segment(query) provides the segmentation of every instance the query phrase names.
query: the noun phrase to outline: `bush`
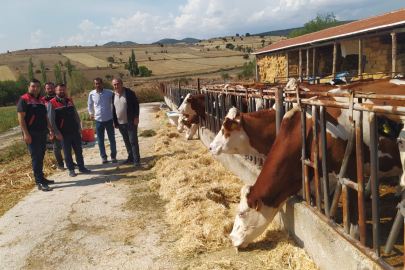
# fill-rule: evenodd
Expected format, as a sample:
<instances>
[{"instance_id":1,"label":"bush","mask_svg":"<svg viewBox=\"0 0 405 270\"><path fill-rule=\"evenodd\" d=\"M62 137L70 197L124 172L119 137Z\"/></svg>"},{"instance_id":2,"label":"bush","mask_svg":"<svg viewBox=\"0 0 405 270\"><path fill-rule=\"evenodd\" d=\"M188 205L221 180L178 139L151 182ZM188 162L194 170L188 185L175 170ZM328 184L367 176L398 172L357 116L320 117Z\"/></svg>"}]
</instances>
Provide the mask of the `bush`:
<instances>
[{"instance_id":1,"label":"bush","mask_svg":"<svg viewBox=\"0 0 405 270\"><path fill-rule=\"evenodd\" d=\"M69 87L71 91L71 95L77 94L89 89L93 89L94 88L92 82L87 79L84 74L83 70L79 69L74 69L71 74L70 81L70 85Z\"/></svg>"},{"instance_id":2,"label":"bush","mask_svg":"<svg viewBox=\"0 0 405 270\"><path fill-rule=\"evenodd\" d=\"M35 70L35 73L41 73L41 70Z\"/></svg>"},{"instance_id":3,"label":"bush","mask_svg":"<svg viewBox=\"0 0 405 270\"><path fill-rule=\"evenodd\" d=\"M254 61L248 61L250 62L245 62L243 66L243 71L237 75L237 78L240 79L247 79L253 77L255 74L255 65Z\"/></svg>"},{"instance_id":4,"label":"bush","mask_svg":"<svg viewBox=\"0 0 405 270\"><path fill-rule=\"evenodd\" d=\"M160 101L164 101L164 96L162 92L156 87L155 88L143 89L142 89L135 91L136 94L139 102L141 103L156 102Z\"/></svg>"},{"instance_id":5,"label":"bush","mask_svg":"<svg viewBox=\"0 0 405 270\"><path fill-rule=\"evenodd\" d=\"M244 54L243 57L243 59L249 59L249 54Z\"/></svg>"},{"instance_id":6,"label":"bush","mask_svg":"<svg viewBox=\"0 0 405 270\"><path fill-rule=\"evenodd\" d=\"M115 61L114 57L110 56L108 58L107 56L107 61L112 63L116 62Z\"/></svg>"},{"instance_id":7,"label":"bush","mask_svg":"<svg viewBox=\"0 0 405 270\"><path fill-rule=\"evenodd\" d=\"M184 85L185 86L189 85L190 81L194 80L192 78L180 77L182 78L177 78L173 80L173 82L176 86L180 81L180 85Z\"/></svg>"},{"instance_id":8,"label":"bush","mask_svg":"<svg viewBox=\"0 0 405 270\"><path fill-rule=\"evenodd\" d=\"M140 66L139 69L139 74L141 77L150 76L152 74L152 70L150 70L146 67L144 66Z\"/></svg>"}]
</instances>

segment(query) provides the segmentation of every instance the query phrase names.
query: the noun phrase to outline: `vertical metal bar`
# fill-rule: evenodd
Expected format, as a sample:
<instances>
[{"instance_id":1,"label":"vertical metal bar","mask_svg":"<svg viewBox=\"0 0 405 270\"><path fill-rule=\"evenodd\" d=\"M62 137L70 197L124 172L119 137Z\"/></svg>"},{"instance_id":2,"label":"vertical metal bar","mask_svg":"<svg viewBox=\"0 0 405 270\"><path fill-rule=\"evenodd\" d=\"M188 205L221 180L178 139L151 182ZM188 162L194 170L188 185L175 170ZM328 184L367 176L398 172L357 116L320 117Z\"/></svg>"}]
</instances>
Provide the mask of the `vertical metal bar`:
<instances>
[{"instance_id":1,"label":"vertical metal bar","mask_svg":"<svg viewBox=\"0 0 405 270\"><path fill-rule=\"evenodd\" d=\"M197 78L197 94L200 94L201 93L200 84L200 78Z\"/></svg>"},{"instance_id":2,"label":"vertical metal bar","mask_svg":"<svg viewBox=\"0 0 405 270\"><path fill-rule=\"evenodd\" d=\"M332 74L332 78L335 79L336 75L336 71L337 55L337 44L335 41L333 49L333 61Z\"/></svg>"},{"instance_id":3,"label":"vertical metal bar","mask_svg":"<svg viewBox=\"0 0 405 270\"><path fill-rule=\"evenodd\" d=\"M320 106L320 124L321 140L322 162L323 181L324 193L324 201L325 213L328 218L330 218L330 212L329 191L329 176L328 172L327 153L327 147L326 126L326 109L324 106Z\"/></svg>"},{"instance_id":4,"label":"vertical metal bar","mask_svg":"<svg viewBox=\"0 0 405 270\"><path fill-rule=\"evenodd\" d=\"M276 102L276 133L277 135L280 129L280 128L284 113L283 110L283 89L282 87L278 87L278 88L275 94L276 94L276 98L275 96Z\"/></svg>"},{"instance_id":5,"label":"vertical metal bar","mask_svg":"<svg viewBox=\"0 0 405 270\"><path fill-rule=\"evenodd\" d=\"M317 120L318 120L318 110L316 106L312 106L312 119L313 123L312 127L313 131L313 147L314 145L313 161L314 167L313 165L314 173L315 188L316 206L319 211L323 210L322 209L321 204L321 189L319 175L319 148Z\"/></svg>"},{"instance_id":6,"label":"vertical metal bar","mask_svg":"<svg viewBox=\"0 0 405 270\"><path fill-rule=\"evenodd\" d=\"M302 49L299 49L299 81L302 82Z\"/></svg>"},{"instance_id":7,"label":"vertical metal bar","mask_svg":"<svg viewBox=\"0 0 405 270\"><path fill-rule=\"evenodd\" d=\"M205 128L208 128L209 130L209 112L208 114L209 110L209 101L208 94L206 91L205 96L205 120L206 118L204 125L205 123Z\"/></svg>"},{"instance_id":8,"label":"vertical metal bar","mask_svg":"<svg viewBox=\"0 0 405 270\"><path fill-rule=\"evenodd\" d=\"M343 225L345 233L348 234L350 233L350 226L349 217L350 213L349 206L349 198L348 189L347 185L343 184L342 187L342 193L343 211Z\"/></svg>"},{"instance_id":9,"label":"vertical metal bar","mask_svg":"<svg viewBox=\"0 0 405 270\"><path fill-rule=\"evenodd\" d=\"M364 185L364 172L363 168L364 160L363 134L363 112L359 110L358 115L358 119L355 120L356 130L356 154L357 172L358 194L359 221L359 231L360 241L365 247L366 243L366 215L365 208ZM362 103L362 99L358 98L358 103Z\"/></svg>"},{"instance_id":10,"label":"vertical metal bar","mask_svg":"<svg viewBox=\"0 0 405 270\"><path fill-rule=\"evenodd\" d=\"M215 125L215 134L217 134L219 132L220 128L220 119L219 106L220 106L219 102L218 93L216 93L215 96L215 116L216 120Z\"/></svg>"},{"instance_id":11,"label":"vertical metal bar","mask_svg":"<svg viewBox=\"0 0 405 270\"><path fill-rule=\"evenodd\" d=\"M393 32L392 34L391 32L392 40L392 76L393 78L396 74L395 75L396 70L396 66L397 48L397 37L395 32Z\"/></svg>"},{"instance_id":12,"label":"vertical metal bar","mask_svg":"<svg viewBox=\"0 0 405 270\"><path fill-rule=\"evenodd\" d=\"M225 94L222 94L221 97L221 119L220 124L221 126L224 120L225 120L226 114L226 113L229 109L227 105L226 106L226 101Z\"/></svg>"},{"instance_id":13,"label":"vertical metal bar","mask_svg":"<svg viewBox=\"0 0 405 270\"><path fill-rule=\"evenodd\" d=\"M359 79L362 79L363 63L362 61L363 57L362 59L363 53L363 44L362 39L359 39L359 58L358 71Z\"/></svg>"},{"instance_id":14,"label":"vertical metal bar","mask_svg":"<svg viewBox=\"0 0 405 270\"><path fill-rule=\"evenodd\" d=\"M302 104L301 109L301 126L302 154L302 159L301 157L302 163L302 189L303 199L305 200L307 199L306 192L306 186L305 184L306 180L305 180L308 175L307 166L305 165L306 155L306 106Z\"/></svg>"},{"instance_id":15,"label":"vertical metal bar","mask_svg":"<svg viewBox=\"0 0 405 270\"><path fill-rule=\"evenodd\" d=\"M380 233L380 225L379 202L379 190L378 167L379 169L378 160L378 145L377 124L377 120L376 113L370 111L370 116L369 120L370 124L370 160L372 188L372 207L373 229L373 242L374 250L378 257L380 257L380 248L381 244Z\"/></svg>"}]
</instances>

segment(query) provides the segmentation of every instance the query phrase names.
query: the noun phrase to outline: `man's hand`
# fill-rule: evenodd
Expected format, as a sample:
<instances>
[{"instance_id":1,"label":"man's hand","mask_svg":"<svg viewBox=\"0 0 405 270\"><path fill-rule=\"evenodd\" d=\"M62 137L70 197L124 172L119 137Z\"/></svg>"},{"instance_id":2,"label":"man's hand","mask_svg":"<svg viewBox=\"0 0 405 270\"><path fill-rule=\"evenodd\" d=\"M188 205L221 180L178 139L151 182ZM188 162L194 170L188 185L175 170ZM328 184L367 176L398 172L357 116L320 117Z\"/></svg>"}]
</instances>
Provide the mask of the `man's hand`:
<instances>
[{"instance_id":1,"label":"man's hand","mask_svg":"<svg viewBox=\"0 0 405 270\"><path fill-rule=\"evenodd\" d=\"M80 129L78 130L81 135L82 133L82 129Z\"/></svg>"},{"instance_id":2,"label":"man's hand","mask_svg":"<svg viewBox=\"0 0 405 270\"><path fill-rule=\"evenodd\" d=\"M138 125L139 123L139 118L135 118L134 121L134 125Z\"/></svg>"},{"instance_id":3,"label":"man's hand","mask_svg":"<svg viewBox=\"0 0 405 270\"><path fill-rule=\"evenodd\" d=\"M92 115L94 114L90 115L90 119L93 121L94 121L94 115Z\"/></svg>"},{"instance_id":4,"label":"man's hand","mask_svg":"<svg viewBox=\"0 0 405 270\"><path fill-rule=\"evenodd\" d=\"M32 140L32 139L29 133L24 133L24 139L25 143L30 144L31 144Z\"/></svg>"},{"instance_id":5,"label":"man's hand","mask_svg":"<svg viewBox=\"0 0 405 270\"><path fill-rule=\"evenodd\" d=\"M55 136L55 135L54 131L50 131L50 139L52 140Z\"/></svg>"},{"instance_id":6,"label":"man's hand","mask_svg":"<svg viewBox=\"0 0 405 270\"><path fill-rule=\"evenodd\" d=\"M62 140L63 138L62 134L58 134L60 135L56 135L56 137L58 140Z\"/></svg>"},{"instance_id":7,"label":"man's hand","mask_svg":"<svg viewBox=\"0 0 405 270\"><path fill-rule=\"evenodd\" d=\"M118 128L113 121L113 125L116 130Z\"/></svg>"}]
</instances>

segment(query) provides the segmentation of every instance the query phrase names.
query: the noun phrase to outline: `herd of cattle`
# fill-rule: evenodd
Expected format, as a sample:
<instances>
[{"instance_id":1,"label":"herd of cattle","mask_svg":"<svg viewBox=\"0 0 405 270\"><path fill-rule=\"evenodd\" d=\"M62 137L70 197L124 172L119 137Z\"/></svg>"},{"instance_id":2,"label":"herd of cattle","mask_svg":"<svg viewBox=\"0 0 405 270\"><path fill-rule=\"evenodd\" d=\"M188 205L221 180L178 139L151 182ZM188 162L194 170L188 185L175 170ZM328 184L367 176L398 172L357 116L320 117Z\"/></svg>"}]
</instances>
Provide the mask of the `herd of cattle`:
<instances>
[{"instance_id":1,"label":"herd of cattle","mask_svg":"<svg viewBox=\"0 0 405 270\"><path fill-rule=\"evenodd\" d=\"M211 144L209 149L213 155L226 154L233 154L250 155L265 159L262 170L253 186L245 185L241 191L241 199L232 232L230 236L233 245L237 247L246 247L257 237L262 234L277 213L289 197L299 192L302 188L301 111L300 106L295 106L285 114L277 137L276 133L276 112L274 108L250 113L243 113L232 107L228 112L220 130ZM399 115L379 115L378 120L379 134L378 147L379 177L400 176L400 186L405 188L405 179L403 169L405 158L405 132L403 121ZM337 183L336 176L339 172L350 135L351 125L349 118L349 110L337 108L328 107L326 117L328 165L327 169L330 180L331 192ZM370 82L356 82L349 85L313 85L306 83L298 83L294 81L281 85L286 90L293 90L297 87L305 91L316 92L326 92L338 94L348 93L348 89L361 89L362 93L369 93L389 95L405 95L405 80L399 79L388 79ZM182 115L179 120L178 131L182 132L185 128L187 139L192 139L198 128L199 118L205 119L205 94L195 95L188 94L178 110ZM370 174L370 129L368 123L370 113L364 111L363 115L364 153L364 174ZM349 198L352 203L350 213L351 233L358 238L357 192L349 189ZM362 103L391 106L405 106L405 101L368 99ZM349 179L356 180L356 154L353 150L346 175ZM307 156L311 156L314 150L313 139L307 128L306 140ZM328 100L344 102L349 102L349 98L343 97L327 97ZM306 119L308 127L312 126L312 113L307 108ZM360 115L358 111L354 111L353 119L358 119ZM319 101L326 97L317 97Z\"/></svg>"}]
</instances>

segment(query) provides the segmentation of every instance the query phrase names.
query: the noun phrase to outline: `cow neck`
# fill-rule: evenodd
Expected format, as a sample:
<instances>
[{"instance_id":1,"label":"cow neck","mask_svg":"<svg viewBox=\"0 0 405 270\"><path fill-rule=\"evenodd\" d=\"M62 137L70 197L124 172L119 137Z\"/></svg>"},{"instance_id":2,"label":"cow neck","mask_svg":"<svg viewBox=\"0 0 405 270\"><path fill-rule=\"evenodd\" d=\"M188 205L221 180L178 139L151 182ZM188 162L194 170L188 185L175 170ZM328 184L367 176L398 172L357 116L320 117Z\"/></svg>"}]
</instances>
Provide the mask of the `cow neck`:
<instances>
[{"instance_id":1,"label":"cow neck","mask_svg":"<svg viewBox=\"0 0 405 270\"><path fill-rule=\"evenodd\" d=\"M201 95L197 95L193 96L193 100L196 101L191 103L191 107L196 113L196 114L204 120L205 120L205 95L203 94L199 94Z\"/></svg>"},{"instance_id":2,"label":"cow neck","mask_svg":"<svg viewBox=\"0 0 405 270\"><path fill-rule=\"evenodd\" d=\"M278 207L278 204L299 191L301 187L301 124L300 126L301 116L300 111L296 110L293 116L287 119L283 119L280 131L268 156L263 166L263 168L255 184L251 189L251 194L254 194L256 198L260 198L264 204L270 207Z\"/></svg>"},{"instance_id":3,"label":"cow neck","mask_svg":"<svg viewBox=\"0 0 405 270\"><path fill-rule=\"evenodd\" d=\"M249 113L240 113L241 120L241 124L243 129L246 133L250 141L250 145L260 153L266 156L268 155L273 144L276 138L276 132L275 109L269 109L267 110L260 111Z\"/></svg>"}]
</instances>

